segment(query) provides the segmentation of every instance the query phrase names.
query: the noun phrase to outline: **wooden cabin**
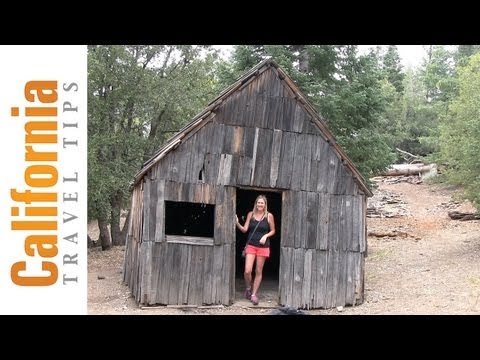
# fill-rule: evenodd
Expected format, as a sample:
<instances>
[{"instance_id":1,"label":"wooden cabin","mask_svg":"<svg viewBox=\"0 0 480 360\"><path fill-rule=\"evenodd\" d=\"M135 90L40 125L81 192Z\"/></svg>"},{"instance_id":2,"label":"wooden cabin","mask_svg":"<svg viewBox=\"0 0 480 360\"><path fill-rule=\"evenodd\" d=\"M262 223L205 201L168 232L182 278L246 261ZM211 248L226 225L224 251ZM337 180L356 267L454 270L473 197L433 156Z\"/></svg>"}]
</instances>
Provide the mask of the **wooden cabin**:
<instances>
[{"instance_id":1,"label":"wooden cabin","mask_svg":"<svg viewBox=\"0 0 480 360\"><path fill-rule=\"evenodd\" d=\"M124 265L124 281L130 288L137 302L148 305L158 304L193 305L221 304L230 305L244 293L242 249L245 243L245 235L236 229L234 220L236 213L243 223L258 194L266 194L268 201L268 209L275 217L277 232L270 242L272 256L265 263L263 283L259 293L262 302L262 289L267 281L274 286L274 300L280 305L309 309L361 304L364 298L364 260L367 252L366 215L367 198L372 194L358 170L340 147L324 121L288 75L273 60L264 60L224 91L187 125L174 136L145 163L135 178L134 183Z\"/></svg>"}]
</instances>

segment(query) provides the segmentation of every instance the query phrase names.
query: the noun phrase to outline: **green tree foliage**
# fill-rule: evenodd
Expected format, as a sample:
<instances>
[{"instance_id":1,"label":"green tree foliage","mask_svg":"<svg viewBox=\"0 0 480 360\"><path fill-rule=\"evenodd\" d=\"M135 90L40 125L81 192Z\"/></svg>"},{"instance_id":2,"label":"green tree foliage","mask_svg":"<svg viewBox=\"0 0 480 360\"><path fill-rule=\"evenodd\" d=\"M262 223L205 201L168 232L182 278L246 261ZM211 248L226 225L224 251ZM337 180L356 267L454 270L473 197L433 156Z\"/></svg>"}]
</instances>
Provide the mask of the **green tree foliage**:
<instances>
[{"instance_id":1,"label":"green tree foliage","mask_svg":"<svg viewBox=\"0 0 480 360\"><path fill-rule=\"evenodd\" d=\"M458 80L459 90L459 96L451 103L446 120L440 125L440 153L444 161L447 165L446 176L451 183L462 185L466 191L466 195L479 209L480 203L480 92L480 54L474 54L470 59L466 66L458 70L459 76Z\"/></svg>"},{"instance_id":2,"label":"green tree foliage","mask_svg":"<svg viewBox=\"0 0 480 360\"><path fill-rule=\"evenodd\" d=\"M426 87L426 98L428 102L442 101L444 105L448 105L448 101L456 96L455 66L454 57L454 52L447 50L445 46L430 46L428 51L428 55L423 72L423 80ZM447 106L443 106L445 111Z\"/></svg>"},{"instance_id":3,"label":"green tree foliage","mask_svg":"<svg viewBox=\"0 0 480 360\"><path fill-rule=\"evenodd\" d=\"M386 52L383 58L383 70L385 73L386 78L395 88L398 93L403 93L404 88L403 85L403 80L405 76L403 72L399 54L397 46L393 45L389 45Z\"/></svg>"},{"instance_id":4,"label":"green tree foliage","mask_svg":"<svg viewBox=\"0 0 480 360\"><path fill-rule=\"evenodd\" d=\"M215 56L205 55L203 47L191 46L159 46L90 46L88 50L88 160L89 164L88 183L88 211L89 219L98 219L103 247L108 248L107 224L111 225L111 233L114 244L122 244L124 239L119 228L120 212L126 205L130 195L129 186L136 172L140 169L141 165L166 139L187 122L206 105L213 96L214 81L212 72Z\"/></svg>"}]
</instances>

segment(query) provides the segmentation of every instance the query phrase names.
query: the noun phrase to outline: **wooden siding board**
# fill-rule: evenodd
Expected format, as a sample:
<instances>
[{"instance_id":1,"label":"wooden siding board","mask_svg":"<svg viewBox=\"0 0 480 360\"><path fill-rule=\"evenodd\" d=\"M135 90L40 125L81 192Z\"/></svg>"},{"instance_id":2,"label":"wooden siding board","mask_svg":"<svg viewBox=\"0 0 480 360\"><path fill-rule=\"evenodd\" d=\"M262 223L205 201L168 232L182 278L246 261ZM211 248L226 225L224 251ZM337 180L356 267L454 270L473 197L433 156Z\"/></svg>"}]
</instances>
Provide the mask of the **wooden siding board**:
<instances>
[{"instance_id":1,"label":"wooden siding board","mask_svg":"<svg viewBox=\"0 0 480 360\"><path fill-rule=\"evenodd\" d=\"M347 278L346 274L347 268L347 252L339 251L338 254L338 261L337 282L335 300L335 306L346 306L346 286Z\"/></svg>"},{"instance_id":2,"label":"wooden siding board","mask_svg":"<svg viewBox=\"0 0 480 360\"><path fill-rule=\"evenodd\" d=\"M203 275L204 274L203 298L203 303L208 305L215 303L212 295L213 279L213 246L211 247L205 247L204 250Z\"/></svg>"},{"instance_id":3,"label":"wooden siding board","mask_svg":"<svg viewBox=\"0 0 480 360\"><path fill-rule=\"evenodd\" d=\"M313 253L316 250L306 249L304 253L304 266L303 277L302 294L301 307L307 309L311 308L312 304L311 298L312 278L312 274L313 270L312 267Z\"/></svg>"},{"instance_id":4,"label":"wooden siding board","mask_svg":"<svg viewBox=\"0 0 480 360\"><path fill-rule=\"evenodd\" d=\"M288 253L287 248L283 247L281 243L280 248L279 271L279 304L281 305L285 305L286 287L287 282L289 277L287 272L288 270L289 259L287 257Z\"/></svg>"},{"instance_id":5,"label":"wooden siding board","mask_svg":"<svg viewBox=\"0 0 480 360\"><path fill-rule=\"evenodd\" d=\"M302 180L304 167L305 155L305 138L301 135L296 134L296 138L294 152L294 157L292 173L291 186L292 190L302 190Z\"/></svg>"},{"instance_id":6,"label":"wooden siding board","mask_svg":"<svg viewBox=\"0 0 480 360\"><path fill-rule=\"evenodd\" d=\"M278 130L274 130L273 133L272 143L271 158L270 177L270 182L269 184L271 188L275 188L277 181L278 177L281 152L282 140L282 131Z\"/></svg>"},{"instance_id":7,"label":"wooden siding board","mask_svg":"<svg viewBox=\"0 0 480 360\"><path fill-rule=\"evenodd\" d=\"M295 208L294 195L292 191L284 191L282 194L282 214L281 235L282 233L281 244L282 246L291 248L294 247L294 219Z\"/></svg>"},{"instance_id":8,"label":"wooden siding board","mask_svg":"<svg viewBox=\"0 0 480 360\"><path fill-rule=\"evenodd\" d=\"M345 301L345 305L355 305L355 273L356 257L360 253L349 251L345 253L347 258L346 271L346 278Z\"/></svg>"},{"instance_id":9,"label":"wooden siding board","mask_svg":"<svg viewBox=\"0 0 480 360\"><path fill-rule=\"evenodd\" d=\"M150 202L151 204L150 198L150 194L151 182L146 176L144 182L143 202L144 206L143 207L143 226L142 224L143 231L142 238L142 242L147 241L151 241L150 232L149 234L150 228Z\"/></svg>"},{"instance_id":10,"label":"wooden siding board","mask_svg":"<svg viewBox=\"0 0 480 360\"><path fill-rule=\"evenodd\" d=\"M233 256L232 247L231 243L226 243L222 246L224 247L223 256L223 261L220 286L221 291L221 295L220 299L222 304L226 305L230 305L230 279L231 271L233 270L232 266L232 262Z\"/></svg>"},{"instance_id":11,"label":"wooden siding board","mask_svg":"<svg viewBox=\"0 0 480 360\"><path fill-rule=\"evenodd\" d=\"M315 249L316 245L317 233L318 213L319 209L318 202L318 194L311 192L306 193L307 197L306 218L306 248L311 249Z\"/></svg>"},{"instance_id":12,"label":"wooden siding board","mask_svg":"<svg viewBox=\"0 0 480 360\"><path fill-rule=\"evenodd\" d=\"M365 198L360 197L359 201L360 205L359 214L360 222L359 227L359 234L360 252L367 252L367 246L366 225L366 202Z\"/></svg>"},{"instance_id":13,"label":"wooden siding board","mask_svg":"<svg viewBox=\"0 0 480 360\"><path fill-rule=\"evenodd\" d=\"M251 174L252 170L252 159L247 157L241 156L238 161L237 183L237 185L244 185L242 186L250 185Z\"/></svg>"},{"instance_id":14,"label":"wooden siding board","mask_svg":"<svg viewBox=\"0 0 480 360\"><path fill-rule=\"evenodd\" d=\"M234 145L234 128L233 126L225 125L224 130L223 143L221 153L224 154L232 154L234 153L233 149Z\"/></svg>"},{"instance_id":15,"label":"wooden siding board","mask_svg":"<svg viewBox=\"0 0 480 360\"><path fill-rule=\"evenodd\" d=\"M291 188L292 175L294 159L295 140L296 142L295 134L288 132L283 132L282 137L282 143L280 159L279 170L277 182L277 187L287 189Z\"/></svg>"},{"instance_id":16,"label":"wooden siding board","mask_svg":"<svg viewBox=\"0 0 480 360\"><path fill-rule=\"evenodd\" d=\"M272 153L272 147L273 131L271 130L259 129L259 140L257 146L256 158L255 162L254 177L252 185L267 188L270 184L270 173Z\"/></svg>"},{"instance_id":17,"label":"wooden siding board","mask_svg":"<svg viewBox=\"0 0 480 360\"><path fill-rule=\"evenodd\" d=\"M294 283L295 279L294 274L294 248L289 248L284 247L281 249L282 253L282 257L284 258L285 262L284 293L283 304L287 306L294 306L293 292L294 290Z\"/></svg>"},{"instance_id":18,"label":"wooden siding board","mask_svg":"<svg viewBox=\"0 0 480 360\"><path fill-rule=\"evenodd\" d=\"M158 248L158 260L159 264L158 265L159 273L157 285L156 296L156 302L160 304L168 304L169 272L167 261L168 258L167 253L168 245L166 242L155 244Z\"/></svg>"},{"instance_id":19,"label":"wooden siding board","mask_svg":"<svg viewBox=\"0 0 480 360\"><path fill-rule=\"evenodd\" d=\"M293 294L292 305L295 307L301 307L302 299L302 293L304 277L304 268L305 250L301 248L297 249L294 249L293 254L293 258L294 264L293 269L294 273L293 278Z\"/></svg>"},{"instance_id":20,"label":"wooden siding board","mask_svg":"<svg viewBox=\"0 0 480 360\"><path fill-rule=\"evenodd\" d=\"M330 209L330 195L321 193L317 195L319 195L319 205L317 229L317 236L316 249L321 250L328 250L328 245L330 221L329 215Z\"/></svg>"},{"instance_id":21,"label":"wooden siding board","mask_svg":"<svg viewBox=\"0 0 480 360\"><path fill-rule=\"evenodd\" d=\"M156 215L154 235L154 242L160 242L164 241L165 216L165 195L164 197L165 189L165 181L158 179L156 183L157 198L156 205L156 212L155 210Z\"/></svg>"},{"instance_id":22,"label":"wooden siding board","mask_svg":"<svg viewBox=\"0 0 480 360\"><path fill-rule=\"evenodd\" d=\"M354 196L352 200L352 209L353 213L352 222L352 236L350 244L350 250L355 251L360 251L360 242L361 220L360 221L361 214L361 200L359 196Z\"/></svg>"},{"instance_id":23,"label":"wooden siding board","mask_svg":"<svg viewBox=\"0 0 480 360\"><path fill-rule=\"evenodd\" d=\"M189 304L198 305L202 305L203 289L203 255L205 247L196 246L192 246L191 256L190 273L189 283L188 302Z\"/></svg>"},{"instance_id":24,"label":"wooden siding board","mask_svg":"<svg viewBox=\"0 0 480 360\"><path fill-rule=\"evenodd\" d=\"M224 220L225 222L224 215L226 212L225 200L226 200L225 188L222 186L217 187L216 200L217 198L217 203L215 207L215 213L214 236L214 245L223 245L225 241Z\"/></svg>"},{"instance_id":25,"label":"wooden siding board","mask_svg":"<svg viewBox=\"0 0 480 360\"><path fill-rule=\"evenodd\" d=\"M221 281L223 269L223 265L224 247L222 246L213 246L213 272L212 291L212 295L214 304L221 304L222 296L222 286Z\"/></svg>"},{"instance_id":26,"label":"wooden siding board","mask_svg":"<svg viewBox=\"0 0 480 360\"><path fill-rule=\"evenodd\" d=\"M167 256L169 257L168 262L170 270L169 282L168 299L168 304L177 305L179 304L180 283L182 276L180 266L180 258L185 255L181 253L183 249L178 244L173 245L169 246Z\"/></svg>"},{"instance_id":27,"label":"wooden siding board","mask_svg":"<svg viewBox=\"0 0 480 360\"><path fill-rule=\"evenodd\" d=\"M322 149L320 155L321 159L318 167L317 168L318 173L317 192L327 193L328 189L328 185L329 179L328 175L329 161L331 151L329 147L327 142L322 142Z\"/></svg>"},{"instance_id":28,"label":"wooden siding board","mask_svg":"<svg viewBox=\"0 0 480 360\"><path fill-rule=\"evenodd\" d=\"M293 117L292 121L293 125L291 130L297 133L301 133L303 129L304 125L304 123L307 119L307 117L303 106L298 102L296 102L293 111Z\"/></svg>"},{"instance_id":29,"label":"wooden siding board","mask_svg":"<svg viewBox=\"0 0 480 360\"><path fill-rule=\"evenodd\" d=\"M216 154L220 154L222 153L226 127L224 124L217 124L219 123L215 124L213 133L213 137L209 139L210 143L211 143L210 147L211 153Z\"/></svg>"}]
</instances>

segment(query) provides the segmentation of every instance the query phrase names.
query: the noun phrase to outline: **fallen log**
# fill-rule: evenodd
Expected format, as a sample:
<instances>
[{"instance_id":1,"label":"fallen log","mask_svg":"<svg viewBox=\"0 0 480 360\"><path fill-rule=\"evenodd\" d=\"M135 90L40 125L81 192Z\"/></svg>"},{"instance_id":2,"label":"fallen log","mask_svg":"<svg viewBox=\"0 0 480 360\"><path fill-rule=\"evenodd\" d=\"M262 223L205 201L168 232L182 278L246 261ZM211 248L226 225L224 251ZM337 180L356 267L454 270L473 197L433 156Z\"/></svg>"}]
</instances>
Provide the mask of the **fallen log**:
<instances>
[{"instance_id":1,"label":"fallen log","mask_svg":"<svg viewBox=\"0 0 480 360\"><path fill-rule=\"evenodd\" d=\"M457 211L449 211L448 214L449 217L454 220L466 221L471 220L480 220L480 214L478 213L465 213Z\"/></svg>"},{"instance_id":2,"label":"fallen log","mask_svg":"<svg viewBox=\"0 0 480 360\"><path fill-rule=\"evenodd\" d=\"M421 175L426 174L432 172L436 173L437 168L436 164L431 164L427 165L421 164L396 164L391 166L387 170L381 173L381 175L386 176L414 175Z\"/></svg>"}]
</instances>

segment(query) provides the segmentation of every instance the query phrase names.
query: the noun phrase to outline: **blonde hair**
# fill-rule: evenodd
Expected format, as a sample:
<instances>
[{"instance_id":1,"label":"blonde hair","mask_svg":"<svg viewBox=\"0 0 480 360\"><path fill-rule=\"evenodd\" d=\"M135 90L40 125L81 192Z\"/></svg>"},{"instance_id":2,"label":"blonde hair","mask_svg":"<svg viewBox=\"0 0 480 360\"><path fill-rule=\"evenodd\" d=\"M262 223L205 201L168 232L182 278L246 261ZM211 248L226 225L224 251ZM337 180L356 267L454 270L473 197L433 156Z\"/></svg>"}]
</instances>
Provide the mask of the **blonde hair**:
<instances>
[{"instance_id":1,"label":"blonde hair","mask_svg":"<svg viewBox=\"0 0 480 360\"><path fill-rule=\"evenodd\" d=\"M267 199L265 195L259 195L255 200L253 208L253 212L251 212L255 215L257 211L256 208L258 206L256 206L259 199L263 199L265 203L264 213L264 217L267 216L268 212Z\"/></svg>"}]
</instances>

